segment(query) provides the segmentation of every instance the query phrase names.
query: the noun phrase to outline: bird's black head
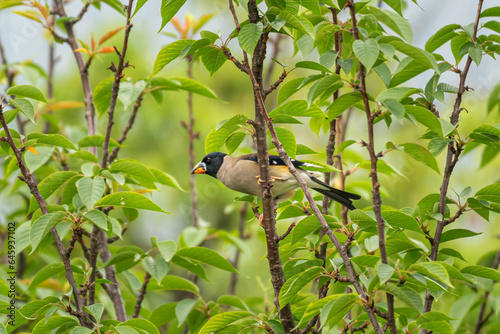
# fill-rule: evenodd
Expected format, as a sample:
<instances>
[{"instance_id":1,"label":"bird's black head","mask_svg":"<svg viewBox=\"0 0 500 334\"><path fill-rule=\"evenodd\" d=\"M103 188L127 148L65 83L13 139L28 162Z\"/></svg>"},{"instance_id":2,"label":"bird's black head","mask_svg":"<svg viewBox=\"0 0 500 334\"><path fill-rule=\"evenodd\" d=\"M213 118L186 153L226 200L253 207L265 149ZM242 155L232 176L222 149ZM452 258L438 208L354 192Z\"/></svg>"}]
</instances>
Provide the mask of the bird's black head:
<instances>
[{"instance_id":1,"label":"bird's black head","mask_svg":"<svg viewBox=\"0 0 500 334\"><path fill-rule=\"evenodd\" d=\"M206 174L211 176L215 178L223 162L224 158L227 154L220 152L212 152L205 156L193 169L191 173L194 174Z\"/></svg>"}]
</instances>

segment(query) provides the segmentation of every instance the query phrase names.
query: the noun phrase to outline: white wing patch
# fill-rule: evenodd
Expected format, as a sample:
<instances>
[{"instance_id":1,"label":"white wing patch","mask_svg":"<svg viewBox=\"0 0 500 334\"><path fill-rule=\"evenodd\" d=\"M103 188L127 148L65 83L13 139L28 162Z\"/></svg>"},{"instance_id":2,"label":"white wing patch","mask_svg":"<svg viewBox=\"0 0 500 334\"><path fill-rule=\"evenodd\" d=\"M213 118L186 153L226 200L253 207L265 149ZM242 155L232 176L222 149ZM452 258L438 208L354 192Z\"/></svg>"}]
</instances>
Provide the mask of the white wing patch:
<instances>
[{"instance_id":1,"label":"white wing patch","mask_svg":"<svg viewBox=\"0 0 500 334\"><path fill-rule=\"evenodd\" d=\"M321 168L323 167L316 165L308 163L303 163L302 167L303 166L310 167Z\"/></svg>"}]
</instances>

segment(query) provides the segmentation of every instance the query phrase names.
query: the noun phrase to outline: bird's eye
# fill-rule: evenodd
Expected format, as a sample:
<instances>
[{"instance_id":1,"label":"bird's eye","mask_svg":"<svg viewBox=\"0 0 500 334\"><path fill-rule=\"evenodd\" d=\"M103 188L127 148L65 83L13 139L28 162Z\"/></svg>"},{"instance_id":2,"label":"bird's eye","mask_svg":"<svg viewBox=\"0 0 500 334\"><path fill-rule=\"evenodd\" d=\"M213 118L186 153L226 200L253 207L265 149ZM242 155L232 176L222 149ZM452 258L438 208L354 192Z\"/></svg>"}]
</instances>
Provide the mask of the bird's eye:
<instances>
[{"instance_id":1,"label":"bird's eye","mask_svg":"<svg viewBox=\"0 0 500 334\"><path fill-rule=\"evenodd\" d=\"M208 163L213 159L210 157L208 157L206 160L207 164Z\"/></svg>"}]
</instances>

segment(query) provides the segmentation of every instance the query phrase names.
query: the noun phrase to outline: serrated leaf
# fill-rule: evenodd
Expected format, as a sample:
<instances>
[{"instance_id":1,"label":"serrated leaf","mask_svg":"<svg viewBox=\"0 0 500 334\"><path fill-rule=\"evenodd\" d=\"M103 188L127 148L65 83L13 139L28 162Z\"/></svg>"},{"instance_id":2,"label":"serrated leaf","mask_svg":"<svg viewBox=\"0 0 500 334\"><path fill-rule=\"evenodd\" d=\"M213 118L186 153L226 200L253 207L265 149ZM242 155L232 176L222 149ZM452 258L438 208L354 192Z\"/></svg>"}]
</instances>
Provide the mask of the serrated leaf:
<instances>
[{"instance_id":1,"label":"serrated leaf","mask_svg":"<svg viewBox=\"0 0 500 334\"><path fill-rule=\"evenodd\" d=\"M378 57L379 51L380 51L378 43L375 39L370 38L363 42L363 41L359 40L355 40L352 46L354 52L356 56L359 60L365 67L368 72L375 63Z\"/></svg>"},{"instance_id":2,"label":"serrated leaf","mask_svg":"<svg viewBox=\"0 0 500 334\"><path fill-rule=\"evenodd\" d=\"M220 269L234 273L238 273L238 271L232 266L230 262L216 252L210 249L202 247L186 247L178 250L175 254L182 257L195 260L215 267Z\"/></svg>"},{"instance_id":3,"label":"serrated leaf","mask_svg":"<svg viewBox=\"0 0 500 334\"><path fill-rule=\"evenodd\" d=\"M169 262L171 259L175 254L177 250L177 246L175 242L167 240L167 241L158 242L157 245L158 249L160 252L165 261Z\"/></svg>"},{"instance_id":4,"label":"serrated leaf","mask_svg":"<svg viewBox=\"0 0 500 334\"><path fill-rule=\"evenodd\" d=\"M404 147L404 151L413 158L418 161L426 165L435 171L440 174L438 166L436 160L432 154L428 150L418 144L410 143L400 145Z\"/></svg>"},{"instance_id":5,"label":"serrated leaf","mask_svg":"<svg viewBox=\"0 0 500 334\"><path fill-rule=\"evenodd\" d=\"M254 317L252 313L244 311L235 311L231 312L226 312L217 314L210 318L204 325L200 330L199 334L209 334L214 333L225 328L234 323L245 318L250 317Z\"/></svg>"},{"instance_id":6,"label":"serrated leaf","mask_svg":"<svg viewBox=\"0 0 500 334\"><path fill-rule=\"evenodd\" d=\"M477 236L478 235L482 233L478 233L465 229L451 229L453 230L448 230L442 233L441 238L441 243L462 238Z\"/></svg>"},{"instance_id":7,"label":"serrated leaf","mask_svg":"<svg viewBox=\"0 0 500 334\"><path fill-rule=\"evenodd\" d=\"M328 109L328 116L329 122L337 117L347 109L362 100L361 94L358 92L351 92L349 93L343 94L337 99L336 99Z\"/></svg>"},{"instance_id":8,"label":"serrated leaf","mask_svg":"<svg viewBox=\"0 0 500 334\"><path fill-rule=\"evenodd\" d=\"M165 26L177 13L187 0L162 0L161 9L161 13L162 21L161 26L158 32L162 30Z\"/></svg>"},{"instance_id":9,"label":"serrated leaf","mask_svg":"<svg viewBox=\"0 0 500 334\"><path fill-rule=\"evenodd\" d=\"M290 302L297 294L303 287L321 275L325 270L321 267L313 267L288 279L283 286L280 291L279 298L279 304L284 306Z\"/></svg>"},{"instance_id":10,"label":"serrated leaf","mask_svg":"<svg viewBox=\"0 0 500 334\"><path fill-rule=\"evenodd\" d=\"M274 129L276 132L278 139L281 143L283 146L283 148L291 158L295 158L296 151L297 147L296 141L294 133L290 130L285 128L279 127L275 127Z\"/></svg>"},{"instance_id":11,"label":"serrated leaf","mask_svg":"<svg viewBox=\"0 0 500 334\"><path fill-rule=\"evenodd\" d=\"M195 80L189 78L181 77L174 77L167 79L173 82L178 84L178 88L184 90L213 99L220 100L211 89L199 82Z\"/></svg>"},{"instance_id":12,"label":"serrated leaf","mask_svg":"<svg viewBox=\"0 0 500 334\"><path fill-rule=\"evenodd\" d=\"M10 99L9 102L10 103L18 110L22 112L28 119L34 123L35 123L35 119L34 121L35 115L34 108L32 104L29 100L21 98L16 98L18 99Z\"/></svg>"},{"instance_id":13,"label":"serrated leaf","mask_svg":"<svg viewBox=\"0 0 500 334\"><path fill-rule=\"evenodd\" d=\"M500 281L500 271L490 268L487 267L474 265L475 266L468 266L462 269L461 272L464 273L469 274L480 277L490 279L497 281Z\"/></svg>"},{"instance_id":14,"label":"serrated leaf","mask_svg":"<svg viewBox=\"0 0 500 334\"><path fill-rule=\"evenodd\" d=\"M104 197L98 201L94 205L95 207L110 206L128 207L129 208L141 209L166 213L169 213L162 209L156 204L144 195L129 191L124 191L111 194Z\"/></svg>"},{"instance_id":15,"label":"serrated leaf","mask_svg":"<svg viewBox=\"0 0 500 334\"><path fill-rule=\"evenodd\" d=\"M151 75L148 77L150 78L154 76L160 72L165 66L180 56L181 52L189 45L193 44L195 40L185 39L181 39L170 44L162 48L157 55L153 68Z\"/></svg>"},{"instance_id":16,"label":"serrated leaf","mask_svg":"<svg viewBox=\"0 0 500 334\"><path fill-rule=\"evenodd\" d=\"M92 153L88 151L78 151L74 153L67 155L70 157L84 160L92 162L97 164L99 161L97 157Z\"/></svg>"},{"instance_id":17,"label":"serrated leaf","mask_svg":"<svg viewBox=\"0 0 500 334\"><path fill-rule=\"evenodd\" d=\"M354 305L357 299L357 294L351 293L352 294L347 294L333 300L324 306L320 314L320 319L323 326L327 324L331 327L334 327L349 311Z\"/></svg>"},{"instance_id":18,"label":"serrated leaf","mask_svg":"<svg viewBox=\"0 0 500 334\"><path fill-rule=\"evenodd\" d=\"M107 216L101 211L96 209L88 211L83 216L103 230L106 231L108 230Z\"/></svg>"},{"instance_id":19,"label":"serrated leaf","mask_svg":"<svg viewBox=\"0 0 500 334\"><path fill-rule=\"evenodd\" d=\"M169 275L165 276L161 282L161 285L163 289L171 290L175 290L188 291L193 293L197 295L199 294L199 290L198 287L191 282L183 278L176 276Z\"/></svg>"},{"instance_id":20,"label":"serrated leaf","mask_svg":"<svg viewBox=\"0 0 500 334\"><path fill-rule=\"evenodd\" d=\"M256 23L249 23L243 26L240 31L238 35L238 39L240 47L246 52L251 55L253 55L254 50L258 42L263 31L263 26L261 22Z\"/></svg>"},{"instance_id":21,"label":"serrated leaf","mask_svg":"<svg viewBox=\"0 0 500 334\"><path fill-rule=\"evenodd\" d=\"M211 76L220 69L225 62L226 62L227 58L224 53L221 49L215 46L209 45L198 50L197 55L201 55L202 62L205 67L209 72Z\"/></svg>"},{"instance_id":22,"label":"serrated leaf","mask_svg":"<svg viewBox=\"0 0 500 334\"><path fill-rule=\"evenodd\" d=\"M46 103L47 103L47 101L44 96L42 92L37 87L29 85L17 85L10 88L6 90L6 95L13 95L17 96L30 98L39 101Z\"/></svg>"},{"instance_id":23,"label":"serrated leaf","mask_svg":"<svg viewBox=\"0 0 500 334\"><path fill-rule=\"evenodd\" d=\"M410 271L413 270L423 275L437 280L449 286L452 286L449 277L448 271L444 267L444 266L439 263L435 262L424 262L411 265L409 269Z\"/></svg>"},{"instance_id":24,"label":"serrated leaf","mask_svg":"<svg viewBox=\"0 0 500 334\"><path fill-rule=\"evenodd\" d=\"M211 131L208 135L205 140L205 152L208 153L216 151L221 147L232 133L241 128L242 125L245 125L248 118L243 115L237 115L227 120L218 128Z\"/></svg>"},{"instance_id":25,"label":"serrated leaf","mask_svg":"<svg viewBox=\"0 0 500 334\"><path fill-rule=\"evenodd\" d=\"M52 227L59 221L66 216L66 212L54 212L56 213L51 213L43 215L34 222L31 227L30 232L30 240L32 248L31 254L34 252L43 238L43 237L47 235Z\"/></svg>"},{"instance_id":26,"label":"serrated leaf","mask_svg":"<svg viewBox=\"0 0 500 334\"><path fill-rule=\"evenodd\" d=\"M89 177L84 177L77 181L76 185L81 199L85 205L89 210L93 208L95 203L101 198L105 191L105 182L101 177L97 177L93 179Z\"/></svg>"},{"instance_id":27,"label":"serrated leaf","mask_svg":"<svg viewBox=\"0 0 500 334\"><path fill-rule=\"evenodd\" d=\"M379 278L380 282L380 284L383 284L389 280L390 280L395 270L392 266L388 265L389 264L380 263L377 267L377 274Z\"/></svg>"}]
</instances>

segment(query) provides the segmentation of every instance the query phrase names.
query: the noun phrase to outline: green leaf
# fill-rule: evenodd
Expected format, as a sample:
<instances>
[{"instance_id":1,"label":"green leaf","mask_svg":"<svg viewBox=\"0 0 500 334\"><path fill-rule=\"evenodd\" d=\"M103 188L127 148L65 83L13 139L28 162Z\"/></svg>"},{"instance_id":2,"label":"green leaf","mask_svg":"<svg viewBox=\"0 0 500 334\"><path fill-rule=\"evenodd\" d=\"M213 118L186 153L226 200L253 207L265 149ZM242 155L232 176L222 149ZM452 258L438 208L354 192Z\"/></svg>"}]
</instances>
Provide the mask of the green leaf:
<instances>
[{"instance_id":1,"label":"green leaf","mask_svg":"<svg viewBox=\"0 0 500 334\"><path fill-rule=\"evenodd\" d=\"M321 117L326 118L325 113L318 107L314 104L308 107L307 101L303 100L293 100L281 105L269 113L270 118L276 117L278 115L285 115L297 117Z\"/></svg>"},{"instance_id":2,"label":"green leaf","mask_svg":"<svg viewBox=\"0 0 500 334\"><path fill-rule=\"evenodd\" d=\"M424 262L411 265L409 269L417 272L423 275L437 280L449 286L453 286L450 281L448 271L444 267L444 266L439 263L435 262Z\"/></svg>"},{"instance_id":3,"label":"green leaf","mask_svg":"<svg viewBox=\"0 0 500 334\"><path fill-rule=\"evenodd\" d=\"M91 329L84 327L73 327L69 333L70 334L91 334L93 331ZM56 306L56 310L58 310L60 308Z\"/></svg>"},{"instance_id":4,"label":"green leaf","mask_svg":"<svg viewBox=\"0 0 500 334\"><path fill-rule=\"evenodd\" d=\"M186 247L178 250L175 254L182 257L195 260L215 267L220 269L234 273L238 273L238 271L232 266L230 262L216 252L210 249L202 247Z\"/></svg>"},{"instance_id":5,"label":"green leaf","mask_svg":"<svg viewBox=\"0 0 500 334\"><path fill-rule=\"evenodd\" d=\"M465 229L451 229L453 230L448 230L442 233L441 238L441 243L462 238L477 236L478 235L482 233L478 233Z\"/></svg>"},{"instance_id":6,"label":"green leaf","mask_svg":"<svg viewBox=\"0 0 500 334\"><path fill-rule=\"evenodd\" d=\"M500 7L490 7L492 8L488 8L481 12L480 17L480 18L489 17L496 17L500 16Z\"/></svg>"},{"instance_id":7,"label":"green leaf","mask_svg":"<svg viewBox=\"0 0 500 334\"><path fill-rule=\"evenodd\" d=\"M312 61L298 61L295 66L298 68L303 68L315 70L322 72L332 73L329 69L322 65L316 62Z\"/></svg>"},{"instance_id":8,"label":"green leaf","mask_svg":"<svg viewBox=\"0 0 500 334\"><path fill-rule=\"evenodd\" d=\"M168 271L170 266L164 259L162 256L158 256L154 259L148 256L147 255L142 261L146 269L157 282L159 282L164 278Z\"/></svg>"},{"instance_id":9,"label":"green leaf","mask_svg":"<svg viewBox=\"0 0 500 334\"><path fill-rule=\"evenodd\" d=\"M395 271L395 269L390 265L382 263L380 263L377 267L377 274L379 278L380 282L381 285L390 280L392 276Z\"/></svg>"},{"instance_id":10,"label":"green leaf","mask_svg":"<svg viewBox=\"0 0 500 334\"><path fill-rule=\"evenodd\" d=\"M160 333L157 327L152 323L148 320L140 318L134 318L136 319L131 319L124 322L120 323L116 326L116 328L125 327L130 327L141 333L152 334L160 334Z\"/></svg>"},{"instance_id":11,"label":"green leaf","mask_svg":"<svg viewBox=\"0 0 500 334\"><path fill-rule=\"evenodd\" d=\"M65 148L77 151L77 149L73 143L65 137L59 134L46 134L48 135L41 134L37 134L33 136L35 134L30 134L29 136L28 134L28 139L36 139L37 143L42 144L46 144Z\"/></svg>"},{"instance_id":12,"label":"green leaf","mask_svg":"<svg viewBox=\"0 0 500 334\"><path fill-rule=\"evenodd\" d=\"M169 262L171 259L175 254L177 250L177 246L175 242L168 240L166 241L158 242L157 245L159 251L162 256L166 262Z\"/></svg>"},{"instance_id":13,"label":"green leaf","mask_svg":"<svg viewBox=\"0 0 500 334\"><path fill-rule=\"evenodd\" d=\"M10 88L6 90L6 95L13 95L21 97L25 97L29 98L46 103L47 103L47 101L42 92L36 87L29 85L17 85Z\"/></svg>"},{"instance_id":14,"label":"green leaf","mask_svg":"<svg viewBox=\"0 0 500 334\"><path fill-rule=\"evenodd\" d=\"M53 147L46 147L40 146L35 148L38 154L36 156L33 152L27 151L24 152L24 160L28 169L32 173L42 166L52 157L52 153L54 149Z\"/></svg>"},{"instance_id":15,"label":"green leaf","mask_svg":"<svg viewBox=\"0 0 500 334\"><path fill-rule=\"evenodd\" d=\"M165 26L177 13L187 0L162 0L161 8L161 12L162 22L161 27L158 32L162 30Z\"/></svg>"},{"instance_id":16,"label":"green leaf","mask_svg":"<svg viewBox=\"0 0 500 334\"><path fill-rule=\"evenodd\" d=\"M235 132L228 137L225 143L227 149L229 154L232 154L240 145L245 138L246 137L246 133L242 132Z\"/></svg>"},{"instance_id":17,"label":"green leaf","mask_svg":"<svg viewBox=\"0 0 500 334\"><path fill-rule=\"evenodd\" d=\"M313 38L315 34L314 30L314 26L306 19L300 18L302 17L297 16L290 12L285 10L282 10L279 15L280 18L286 21L287 24L291 26L297 30L302 32L308 35Z\"/></svg>"},{"instance_id":18,"label":"green leaf","mask_svg":"<svg viewBox=\"0 0 500 334\"><path fill-rule=\"evenodd\" d=\"M199 302L199 300L193 299L185 299L178 302L175 308L175 313L179 324L183 324L185 321L188 315Z\"/></svg>"},{"instance_id":19,"label":"green leaf","mask_svg":"<svg viewBox=\"0 0 500 334\"><path fill-rule=\"evenodd\" d=\"M160 170L153 168L149 168L149 169L155 177L158 183L183 191L184 191L180 186L175 178L171 175Z\"/></svg>"},{"instance_id":20,"label":"green leaf","mask_svg":"<svg viewBox=\"0 0 500 334\"><path fill-rule=\"evenodd\" d=\"M119 83L120 87L118 95L118 99L123 105L125 110L131 105L135 103L137 99L143 92L146 86L146 80L140 80L134 83L129 81Z\"/></svg>"},{"instance_id":21,"label":"green leaf","mask_svg":"<svg viewBox=\"0 0 500 334\"><path fill-rule=\"evenodd\" d=\"M84 160L92 162L97 164L99 161L97 157L92 153L88 151L78 151L74 153L67 155L70 157Z\"/></svg>"},{"instance_id":22,"label":"green leaf","mask_svg":"<svg viewBox=\"0 0 500 334\"><path fill-rule=\"evenodd\" d=\"M98 323L100 323L102 314L104 310L104 305L100 303L96 303L96 304L85 306L84 305L84 309L95 318Z\"/></svg>"},{"instance_id":23,"label":"green leaf","mask_svg":"<svg viewBox=\"0 0 500 334\"><path fill-rule=\"evenodd\" d=\"M194 40L185 39L181 39L170 44L162 48L158 54L155 61L152 72L149 78L151 78L157 74L168 64L180 56L181 52L189 45L193 44Z\"/></svg>"},{"instance_id":24,"label":"green leaf","mask_svg":"<svg viewBox=\"0 0 500 334\"><path fill-rule=\"evenodd\" d=\"M18 99L10 99L9 102L10 103L18 110L22 112L28 119L34 123L35 114L33 105L32 104L29 100L21 98L16 98Z\"/></svg>"},{"instance_id":25,"label":"green leaf","mask_svg":"<svg viewBox=\"0 0 500 334\"><path fill-rule=\"evenodd\" d=\"M322 267L313 267L306 270L305 271L287 279L280 291L279 298L279 304L284 306L290 302L295 298L302 288L306 286L309 283L323 274L324 270Z\"/></svg>"},{"instance_id":26,"label":"green leaf","mask_svg":"<svg viewBox=\"0 0 500 334\"><path fill-rule=\"evenodd\" d=\"M485 200L497 203L500 203L500 183L494 183L483 188L476 192L475 197L480 200Z\"/></svg>"},{"instance_id":27,"label":"green leaf","mask_svg":"<svg viewBox=\"0 0 500 334\"><path fill-rule=\"evenodd\" d=\"M354 305L357 299L357 294L351 293L352 294L347 294L333 300L327 304L325 306L321 311L320 316L321 323L323 326L328 323L331 329L345 316Z\"/></svg>"},{"instance_id":28,"label":"green leaf","mask_svg":"<svg viewBox=\"0 0 500 334\"><path fill-rule=\"evenodd\" d=\"M227 58L224 53L221 49L215 46L209 45L198 50L197 55L201 56L202 62L205 67L209 72L211 76L220 69L225 62L226 62Z\"/></svg>"},{"instance_id":29,"label":"green leaf","mask_svg":"<svg viewBox=\"0 0 500 334\"><path fill-rule=\"evenodd\" d=\"M284 101L285 101L298 91L302 86L303 81L304 82L305 78L296 78L290 80L282 85L278 92L277 97L278 105L282 105ZM500 87L500 83L498 86Z\"/></svg>"},{"instance_id":30,"label":"green leaf","mask_svg":"<svg viewBox=\"0 0 500 334\"><path fill-rule=\"evenodd\" d=\"M461 28L461 26L457 24L451 24L445 26L437 31L434 35L429 38L425 45L425 50L429 52L434 52L438 48L450 40L458 34L453 31Z\"/></svg>"},{"instance_id":31,"label":"green leaf","mask_svg":"<svg viewBox=\"0 0 500 334\"><path fill-rule=\"evenodd\" d=\"M141 194L135 192L127 191L122 192L117 192L106 196L101 199L94 204L95 207L110 206L115 206L156 211L165 213L169 213L162 209L148 198Z\"/></svg>"},{"instance_id":32,"label":"green leaf","mask_svg":"<svg viewBox=\"0 0 500 334\"><path fill-rule=\"evenodd\" d=\"M176 276L168 275L164 277L164 278L161 282L162 289L163 288L169 290L175 290L188 291L193 293L197 295L199 294L199 290L198 287L191 282L186 279Z\"/></svg>"},{"instance_id":33,"label":"green leaf","mask_svg":"<svg viewBox=\"0 0 500 334\"><path fill-rule=\"evenodd\" d=\"M252 56L255 48L258 42L263 31L263 24L260 22L256 23L249 23L243 26L240 31L238 35L238 39L240 47L246 52Z\"/></svg>"},{"instance_id":34,"label":"green leaf","mask_svg":"<svg viewBox=\"0 0 500 334\"><path fill-rule=\"evenodd\" d=\"M77 144L80 148L87 147L102 147L104 140L104 136L102 135L91 135L85 137L80 140ZM109 143L109 147L121 146L113 139L111 139Z\"/></svg>"},{"instance_id":35,"label":"green leaf","mask_svg":"<svg viewBox=\"0 0 500 334\"><path fill-rule=\"evenodd\" d=\"M412 58L416 61L425 66L434 70L439 73L439 68L435 59L433 55L428 52L413 46L404 42L397 37L393 36L383 36L378 41L379 44L389 44L393 46L396 50Z\"/></svg>"},{"instance_id":36,"label":"green leaf","mask_svg":"<svg viewBox=\"0 0 500 334\"><path fill-rule=\"evenodd\" d=\"M480 277L490 279L497 281L500 281L500 271L490 268L482 266L475 265L473 266L468 266L462 269L461 272L467 274L469 274Z\"/></svg>"},{"instance_id":37,"label":"green leaf","mask_svg":"<svg viewBox=\"0 0 500 334\"><path fill-rule=\"evenodd\" d=\"M205 152L208 153L216 151L223 145L231 134L245 125L248 118L243 115L237 115L227 120L220 126L209 133L205 140Z\"/></svg>"},{"instance_id":38,"label":"green leaf","mask_svg":"<svg viewBox=\"0 0 500 334\"><path fill-rule=\"evenodd\" d=\"M406 113L412 116L420 123L424 125L432 131L440 136L444 135L443 134L441 123L435 114L434 114L427 109L423 107L417 106L411 106L407 105L405 108Z\"/></svg>"},{"instance_id":39,"label":"green leaf","mask_svg":"<svg viewBox=\"0 0 500 334\"><path fill-rule=\"evenodd\" d=\"M217 314L210 318L204 325L200 330L199 334L208 334L215 333L220 330L221 330L238 321L248 317L254 317L252 313L244 311L235 311L231 312L226 312Z\"/></svg>"},{"instance_id":40,"label":"green leaf","mask_svg":"<svg viewBox=\"0 0 500 334\"><path fill-rule=\"evenodd\" d=\"M113 173L117 173L121 172L137 178L153 181L157 181L156 177L153 174L145 165L135 160L131 159L121 159L114 162L108 170Z\"/></svg>"},{"instance_id":41,"label":"green leaf","mask_svg":"<svg viewBox=\"0 0 500 334\"><path fill-rule=\"evenodd\" d=\"M292 245L302 240L306 236L311 233L320 229L322 226L316 216L308 216L301 220L295 227L292 231ZM327 215L323 215L328 224L333 224L334 227L340 227L341 225L337 223L337 221L334 217Z\"/></svg>"},{"instance_id":42,"label":"green leaf","mask_svg":"<svg viewBox=\"0 0 500 334\"><path fill-rule=\"evenodd\" d=\"M404 118L405 112L405 108L402 104L395 100L385 100L383 103L388 110L394 115L399 122L401 122Z\"/></svg>"},{"instance_id":43,"label":"green leaf","mask_svg":"<svg viewBox=\"0 0 500 334\"><path fill-rule=\"evenodd\" d=\"M79 173L72 171L61 171L52 174L43 179L39 184L38 187L40 194L44 199L48 198L61 187L69 180L73 177Z\"/></svg>"},{"instance_id":44,"label":"green leaf","mask_svg":"<svg viewBox=\"0 0 500 334\"><path fill-rule=\"evenodd\" d=\"M177 302L173 302L171 303L167 303L160 306L154 310L149 318L149 319L155 326L160 327L166 324L172 320L175 319L175 307L177 304Z\"/></svg>"},{"instance_id":45,"label":"green leaf","mask_svg":"<svg viewBox=\"0 0 500 334\"><path fill-rule=\"evenodd\" d=\"M110 77L103 80L95 87L93 92L94 100L94 104L98 113L99 117L105 114L108 110L110 106L111 97L112 93L112 88L114 80L114 77Z\"/></svg>"},{"instance_id":46,"label":"green leaf","mask_svg":"<svg viewBox=\"0 0 500 334\"><path fill-rule=\"evenodd\" d=\"M32 334L43 334L50 333L54 330L58 328L63 326L74 325L74 327L78 326L78 323L76 319L72 317L53 316L46 322L42 319L34 326L32 330Z\"/></svg>"},{"instance_id":47,"label":"green leaf","mask_svg":"<svg viewBox=\"0 0 500 334\"><path fill-rule=\"evenodd\" d=\"M107 217L102 211L95 209L85 213L84 216L86 218L94 224L96 225L103 230L106 231L108 230L108 226Z\"/></svg>"},{"instance_id":48,"label":"green leaf","mask_svg":"<svg viewBox=\"0 0 500 334\"><path fill-rule=\"evenodd\" d=\"M328 109L328 119L333 120L350 107L363 100L359 92L351 92L342 95L332 103L332 104Z\"/></svg>"},{"instance_id":49,"label":"green leaf","mask_svg":"<svg viewBox=\"0 0 500 334\"><path fill-rule=\"evenodd\" d=\"M173 82L178 84L180 89L188 91L197 94L210 98L214 99L219 100L219 99L211 89L199 82L195 80L189 78L181 77L168 78Z\"/></svg>"},{"instance_id":50,"label":"green leaf","mask_svg":"<svg viewBox=\"0 0 500 334\"><path fill-rule=\"evenodd\" d=\"M101 198L105 191L105 183L102 177L97 177L93 179L89 177L84 177L77 181L76 185L81 199L85 205L89 210L93 208L95 203Z\"/></svg>"},{"instance_id":51,"label":"green leaf","mask_svg":"<svg viewBox=\"0 0 500 334\"><path fill-rule=\"evenodd\" d=\"M290 130L282 127L275 127L274 129L276 132L277 136L279 140L283 146L283 148L291 158L295 158L296 151L297 147L296 141L294 133Z\"/></svg>"},{"instance_id":52,"label":"green leaf","mask_svg":"<svg viewBox=\"0 0 500 334\"><path fill-rule=\"evenodd\" d=\"M410 143L400 145L404 147L404 151L413 158L429 167L435 171L440 174L438 166L436 160L432 154L428 150L418 144Z\"/></svg>"},{"instance_id":53,"label":"green leaf","mask_svg":"<svg viewBox=\"0 0 500 334\"><path fill-rule=\"evenodd\" d=\"M475 62L478 67L480 63L482 58L482 53L483 51L480 45L476 45L478 46L468 48L468 52L473 61Z\"/></svg>"},{"instance_id":54,"label":"green leaf","mask_svg":"<svg viewBox=\"0 0 500 334\"><path fill-rule=\"evenodd\" d=\"M371 6L365 6L360 12L360 13L373 15L383 24L388 27L410 43L412 43L413 39L413 33L410 25L408 21L400 15L388 10L382 10L377 7Z\"/></svg>"},{"instance_id":55,"label":"green leaf","mask_svg":"<svg viewBox=\"0 0 500 334\"><path fill-rule=\"evenodd\" d=\"M375 39L370 38L363 42L363 41L359 40L355 40L352 46L354 52L356 56L359 60L365 67L368 72L375 63L378 57L380 51L378 43Z\"/></svg>"},{"instance_id":56,"label":"green leaf","mask_svg":"<svg viewBox=\"0 0 500 334\"><path fill-rule=\"evenodd\" d=\"M56 213L51 213L43 215L34 222L31 227L30 232L30 238L32 249L30 255L34 252L43 238L47 235L52 227L64 217L66 216L66 212L54 212Z\"/></svg>"},{"instance_id":57,"label":"green leaf","mask_svg":"<svg viewBox=\"0 0 500 334\"><path fill-rule=\"evenodd\" d=\"M404 290L399 286L391 283L387 283L380 286L379 289L388 292L412 308L416 310L420 313L423 311L421 309L422 305L422 301L420 297L416 297L419 299L414 299L410 292L408 292L412 290Z\"/></svg>"},{"instance_id":58,"label":"green leaf","mask_svg":"<svg viewBox=\"0 0 500 334\"><path fill-rule=\"evenodd\" d=\"M207 281L209 281L205 269L200 262L190 259L184 258L180 256L174 255L172 258L171 262L191 272L197 276Z\"/></svg>"},{"instance_id":59,"label":"green leaf","mask_svg":"<svg viewBox=\"0 0 500 334\"><path fill-rule=\"evenodd\" d=\"M419 233L423 233L419 226L419 225L416 219L402 212L394 210L387 210L382 212L382 215L385 221L394 228L399 228L401 229L414 231Z\"/></svg>"},{"instance_id":60,"label":"green leaf","mask_svg":"<svg viewBox=\"0 0 500 334\"><path fill-rule=\"evenodd\" d=\"M453 330L451 326L448 322L443 320L438 320L440 321L436 321L426 322L422 324L421 323L421 327L426 329L432 332L432 333L441 334L453 334Z\"/></svg>"}]
</instances>

